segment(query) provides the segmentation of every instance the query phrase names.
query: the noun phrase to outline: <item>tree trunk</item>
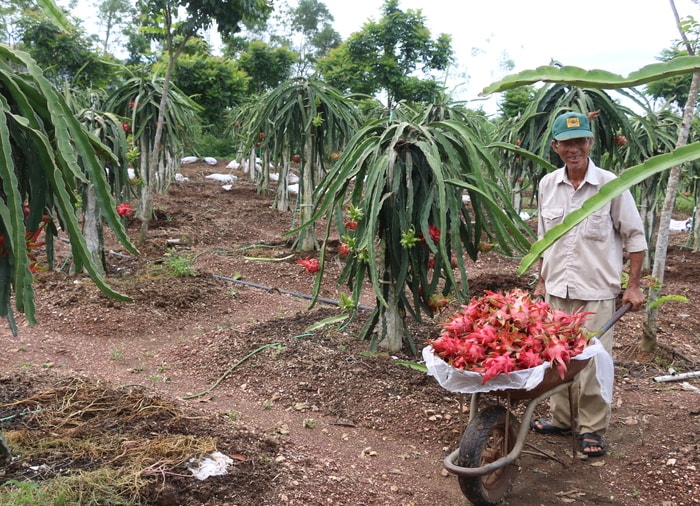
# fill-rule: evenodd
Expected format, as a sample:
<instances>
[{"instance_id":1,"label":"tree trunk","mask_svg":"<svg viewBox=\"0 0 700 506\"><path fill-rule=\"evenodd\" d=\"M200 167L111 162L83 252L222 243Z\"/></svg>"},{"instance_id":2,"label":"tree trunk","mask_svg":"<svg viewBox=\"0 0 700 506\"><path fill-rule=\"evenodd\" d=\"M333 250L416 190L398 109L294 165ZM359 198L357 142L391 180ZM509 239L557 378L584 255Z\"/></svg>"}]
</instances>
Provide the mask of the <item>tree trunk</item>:
<instances>
[{"instance_id":1,"label":"tree trunk","mask_svg":"<svg viewBox=\"0 0 700 506\"><path fill-rule=\"evenodd\" d=\"M403 315L398 306L396 293L393 287L389 290L389 294L386 307L380 307L379 322L379 331L378 348L393 353L401 351L403 345L405 324Z\"/></svg>"},{"instance_id":2,"label":"tree trunk","mask_svg":"<svg viewBox=\"0 0 700 506\"><path fill-rule=\"evenodd\" d=\"M650 196L647 192L644 192L641 198L640 207L640 212L642 219L646 238L647 236L649 250L654 249L654 235L656 218L655 207L654 203ZM650 256L647 251L642 267L645 271L651 269L651 261Z\"/></svg>"},{"instance_id":3,"label":"tree trunk","mask_svg":"<svg viewBox=\"0 0 700 506\"><path fill-rule=\"evenodd\" d=\"M691 222L690 239L690 246L693 252L698 252L700 249L700 202L699 200L694 209L692 218ZM696 197L697 200L697 194Z\"/></svg>"},{"instance_id":4,"label":"tree trunk","mask_svg":"<svg viewBox=\"0 0 700 506\"><path fill-rule=\"evenodd\" d=\"M679 183L681 170L680 165L672 168L670 172L662 211L659 222L659 229L657 237L652 275L657 282L649 290L647 304L647 319L643 326L643 336L641 344L642 351L648 352L655 351L657 344L658 316L658 307L654 307L654 302L658 300L663 284L665 266L671 218ZM690 128L694 113L697 96L700 91L700 72L695 72L693 76L677 140L676 149L687 144Z\"/></svg>"},{"instance_id":5,"label":"tree trunk","mask_svg":"<svg viewBox=\"0 0 700 506\"><path fill-rule=\"evenodd\" d=\"M285 150L283 164L278 174L279 175L277 186L275 200L273 205L278 211L285 212L289 210L288 178L290 165L289 154Z\"/></svg>"},{"instance_id":6,"label":"tree trunk","mask_svg":"<svg viewBox=\"0 0 700 506\"><path fill-rule=\"evenodd\" d=\"M378 250L379 257L378 260L383 267L382 272L378 273L384 281L385 288L384 293L386 300L386 307L378 299L377 306L379 313L377 335L376 341L378 349L382 349L392 353L398 352L402 349L404 341L408 335L405 320L405 313L399 305L398 289L404 289L404 286L397 287L395 282L392 278L388 260L386 260L386 249L383 241Z\"/></svg>"},{"instance_id":7,"label":"tree trunk","mask_svg":"<svg viewBox=\"0 0 700 506\"><path fill-rule=\"evenodd\" d=\"M514 208L519 214L522 209L522 184L517 180L512 190L511 189L513 196L512 200Z\"/></svg>"},{"instance_id":8,"label":"tree trunk","mask_svg":"<svg viewBox=\"0 0 700 506\"><path fill-rule=\"evenodd\" d=\"M169 162L166 157L161 156L164 125L168 102L168 97L171 79L175 64L190 37L186 36L181 39L176 48L173 44L174 35L172 31L173 21L171 13L166 7L167 52L168 61L165 75L163 81L163 88L156 123L156 128L147 166L148 175L147 182L142 189L143 200L140 204L142 211L142 221L139 242L141 246L145 241L152 212L153 192L159 179L161 180L159 184L167 186L168 171L161 168L161 160L167 168ZM149 193L144 196L144 191Z\"/></svg>"},{"instance_id":9,"label":"tree trunk","mask_svg":"<svg viewBox=\"0 0 700 506\"><path fill-rule=\"evenodd\" d=\"M269 151L264 149L262 160L262 167L261 176L258 185L258 193L265 194L269 193L270 185L270 172Z\"/></svg>"},{"instance_id":10,"label":"tree trunk","mask_svg":"<svg viewBox=\"0 0 700 506\"><path fill-rule=\"evenodd\" d=\"M102 216L97 205L97 199L95 190L93 185L88 184L86 191L86 206L83 227L83 234L85 238L88 251L90 256L101 275L105 273L103 230Z\"/></svg>"},{"instance_id":11,"label":"tree trunk","mask_svg":"<svg viewBox=\"0 0 700 506\"><path fill-rule=\"evenodd\" d=\"M316 159L315 152L315 137L310 135L306 142L305 152L306 152L304 167L301 176L297 201L301 202L300 207L300 223L307 223L310 219L313 213L314 172ZM302 229L296 241L295 249L298 251L306 252L315 251L318 247L318 243L313 225Z\"/></svg>"},{"instance_id":12,"label":"tree trunk","mask_svg":"<svg viewBox=\"0 0 700 506\"><path fill-rule=\"evenodd\" d=\"M248 165L248 178L251 183L255 183L257 175L257 156L256 152L255 147L252 147L249 155L248 162L247 167Z\"/></svg>"}]
</instances>

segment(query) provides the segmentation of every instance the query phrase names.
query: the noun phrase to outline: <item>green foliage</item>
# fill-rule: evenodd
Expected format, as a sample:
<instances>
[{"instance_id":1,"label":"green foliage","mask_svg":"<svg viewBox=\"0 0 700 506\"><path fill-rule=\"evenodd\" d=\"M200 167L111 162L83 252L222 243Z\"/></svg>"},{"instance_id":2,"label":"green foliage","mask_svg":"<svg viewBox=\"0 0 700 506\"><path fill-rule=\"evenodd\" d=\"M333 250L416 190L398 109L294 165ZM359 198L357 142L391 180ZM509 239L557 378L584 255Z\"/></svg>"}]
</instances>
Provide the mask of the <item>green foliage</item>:
<instances>
[{"instance_id":1,"label":"green foliage","mask_svg":"<svg viewBox=\"0 0 700 506\"><path fill-rule=\"evenodd\" d=\"M297 58L295 53L286 47L274 48L261 41L255 40L249 43L247 49L240 54L238 60L238 65L250 77L249 86L249 91L256 94L271 90L279 85L291 76L292 67Z\"/></svg>"},{"instance_id":2,"label":"green foliage","mask_svg":"<svg viewBox=\"0 0 700 506\"><path fill-rule=\"evenodd\" d=\"M4 506L33 506L48 505L59 506L67 504L65 494L51 497L47 491L40 487L38 483L30 482L22 482L15 480L10 480L0 485L0 500Z\"/></svg>"},{"instance_id":3,"label":"green foliage","mask_svg":"<svg viewBox=\"0 0 700 506\"><path fill-rule=\"evenodd\" d=\"M681 108L685 105L688 97L688 92L692 78L692 74L680 74L669 78L652 82L646 85L646 92L655 99L676 105L676 107ZM658 60L666 62L670 61L680 56L687 56L688 52L676 49L664 49Z\"/></svg>"},{"instance_id":4,"label":"green foliage","mask_svg":"<svg viewBox=\"0 0 700 506\"><path fill-rule=\"evenodd\" d=\"M165 269L173 275L177 277L193 277L197 276L197 271L193 268L194 259L192 256L179 253L174 250L169 250L164 257L162 264Z\"/></svg>"},{"instance_id":5,"label":"green foliage","mask_svg":"<svg viewBox=\"0 0 700 506\"><path fill-rule=\"evenodd\" d=\"M687 101L692 77L691 73L673 76L666 79L657 80L646 85L646 92L656 99L661 99L666 102L674 104L680 109L684 107ZM696 54L700 40L700 24L693 18L689 16L681 21L679 27L683 32L685 39L684 41L678 41L673 47L662 50L661 54L658 59L663 62L668 62L678 57Z\"/></svg>"},{"instance_id":6,"label":"green foliage","mask_svg":"<svg viewBox=\"0 0 700 506\"><path fill-rule=\"evenodd\" d=\"M248 152L259 142L273 163L288 167L288 163L293 153L300 153L306 162L302 164L299 197L301 204L301 221L305 222L311 217L312 193L330 161L330 154L339 151L358 126L357 113L353 103L344 97L336 90L317 80L298 78L287 81L264 96L240 115L239 120L244 126L242 135L245 137L243 151ZM315 248L315 237L311 228L306 228L294 242L297 249L305 251ZM285 172L279 180L286 181Z\"/></svg>"},{"instance_id":7,"label":"green foliage","mask_svg":"<svg viewBox=\"0 0 700 506\"><path fill-rule=\"evenodd\" d=\"M235 62L228 59L202 54L180 56L173 71L173 82L182 93L190 97L202 108L200 115L203 124L213 127L214 131L222 132L227 121L226 112L246 100L250 78L238 68Z\"/></svg>"},{"instance_id":8,"label":"green foliage","mask_svg":"<svg viewBox=\"0 0 700 506\"><path fill-rule=\"evenodd\" d=\"M331 24L334 19L325 4L316 0L300 0L296 7L290 9L289 16L291 20L290 27L293 32L301 35L301 41L298 47L297 76L306 76L313 67L317 60L325 55L333 48L339 46L342 41L340 34L334 30Z\"/></svg>"},{"instance_id":9,"label":"green foliage","mask_svg":"<svg viewBox=\"0 0 700 506\"><path fill-rule=\"evenodd\" d=\"M86 130L96 136L107 149L97 153L105 167L111 192L117 202L127 202L130 198L130 184L128 172L129 163L127 131L131 131L131 126L127 119L112 113L103 111L103 102L93 102L93 106L81 108L75 112L76 118L85 126Z\"/></svg>"},{"instance_id":10,"label":"green foliage","mask_svg":"<svg viewBox=\"0 0 700 506\"><path fill-rule=\"evenodd\" d=\"M97 16L104 31L103 48L103 52L107 53L109 47L113 37L118 36L118 31L122 30L128 25L132 18L133 14L132 4L130 0L102 0L97 6Z\"/></svg>"},{"instance_id":11,"label":"green foliage","mask_svg":"<svg viewBox=\"0 0 700 506\"><path fill-rule=\"evenodd\" d=\"M360 31L354 33L336 49L329 52L328 56L318 61L318 69L326 81L338 89L372 95L384 90L388 98L388 109L392 110L392 104L402 100L434 102L440 87L434 79L421 80L411 76L417 69L424 73L447 70L453 56L450 36L442 34L434 41L427 27L425 17L418 11L408 10L404 12L399 9L397 0L385 0L382 10L383 16L378 22L368 21Z\"/></svg>"},{"instance_id":12,"label":"green foliage","mask_svg":"<svg viewBox=\"0 0 700 506\"><path fill-rule=\"evenodd\" d=\"M564 84L584 88L616 89L631 88L658 80L689 73L700 71L700 56L682 56L667 62L651 64L631 73L626 77L603 70L585 70L579 67L569 66L558 67L554 66L542 66L532 70L526 70L519 73L507 76L503 79L489 85L480 94L486 95L540 82Z\"/></svg>"},{"instance_id":13,"label":"green foliage","mask_svg":"<svg viewBox=\"0 0 700 506\"><path fill-rule=\"evenodd\" d=\"M513 90L507 90L504 94L503 100L499 104L499 108L503 117L506 118L514 118L523 114L530 104L533 102L535 93L534 87L530 86L524 86Z\"/></svg>"},{"instance_id":14,"label":"green foliage","mask_svg":"<svg viewBox=\"0 0 700 506\"><path fill-rule=\"evenodd\" d=\"M220 135L220 133L214 133L214 129L207 129L207 132L202 132L195 136L193 143L193 154L200 157L210 156L223 159L235 159L237 155L236 148L229 137Z\"/></svg>"},{"instance_id":15,"label":"green foliage","mask_svg":"<svg viewBox=\"0 0 700 506\"><path fill-rule=\"evenodd\" d=\"M232 34L240 31L240 25L244 22L253 22L260 19L265 19L272 10L272 4L264 0L249 0L245 1L235 0L137 0L137 8L145 16L141 19L144 33L148 34L154 40L165 40L169 35L163 30L167 17L171 22L180 9L184 10L187 14L184 20L174 23L175 34L188 38L193 36L201 30L210 28L215 20L219 34Z\"/></svg>"},{"instance_id":16,"label":"green foliage","mask_svg":"<svg viewBox=\"0 0 700 506\"><path fill-rule=\"evenodd\" d=\"M25 314L30 324L35 321L31 270L26 248L25 235L37 230L44 216L54 217L69 237L74 260L84 267L95 282L108 295L123 300L129 300L107 286L91 258L80 229L76 213L76 182L89 183L94 186L98 207L121 243L132 253L138 253L129 241L120 218L116 213L116 204L110 192L103 165L95 154L110 152L107 148L84 129L66 103L45 78L42 71L28 54L0 45L0 107L3 113L0 117L0 183L2 190L0 201L0 233L3 237L3 249L0 264L0 315L9 319L12 330L16 334L10 301L10 292L14 291L16 309ZM55 226L52 221L45 228L55 234ZM17 74L14 68L25 68L27 73ZM23 205L28 205L29 214L25 217Z\"/></svg>"},{"instance_id":17,"label":"green foliage","mask_svg":"<svg viewBox=\"0 0 700 506\"><path fill-rule=\"evenodd\" d=\"M19 18L17 23L21 42L19 48L28 52L44 71L46 76L56 85L60 84L66 81L80 88L86 88L90 87L101 88L109 86L115 76L115 64L99 57L92 48L92 44L79 29L72 27L68 30L63 30L58 27L40 11L36 12L27 11L26 15Z\"/></svg>"},{"instance_id":18,"label":"green foliage","mask_svg":"<svg viewBox=\"0 0 700 506\"><path fill-rule=\"evenodd\" d=\"M666 295L662 296L650 303L650 308L658 308L663 304L667 302L682 302L686 303L689 302L688 298L684 296L678 295Z\"/></svg>"},{"instance_id":19,"label":"green foliage","mask_svg":"<svg viewBox=\"0 0 700 506\"><path fill-rule=\"evenodd\" d=\"M510 205L508 195L503 190L503 178L496 162L475 133L462 122L448 119L429 123L398 121L387 125L386 120L370 121L350 139L341 156L316 190L317 206L314 218L325 215L328 221L326 241L334 224L350 251L338 283L348 283L357 301L366 281L371 282L377 301L377 307L362 335L369 338L377 326L380 333L372 338L374 345L385 337L387 330L380 322L391 304L397 304L399 314L407 311L419 321L421 313L436 314L435 295L455 292L461 301L468 297L467 275L463 257L465 253L475 260L481 241L492 241L506 254L526 251L529 245L527 228ZM316 286L316 295L325 264L326 250L322 249L321 267ZM412 232L418 240L407 246L407 236ZM469 206L462 199L463 191L470 196ZM460 274L458 282L453 271L453 261ZM339 207L346 208L345 215L340 216Z\"/></svg>"},{"instance_id":20,"label":"green foliage","mask_svg":"<svg viewBox=\"0 0 700 506\"><path fill-rule=\"evenodd\" d=\"M127 119L131 129L132 141L140 154L133 162L134 170L143 182L155 191L164 191L173 179L185 146L192 142L192 136L196 123L196 114L202 109L176 87L171 86L168 91L167 107L163 117L165 126L160 143L166 148L159 151L160 160L157 167L151 167L149 155L153 145L164 87L164 79L153 75L151 79L135 77L128 79L110 96L105 108Z\"/></svg>"},{"instance_id":21,"label":"green foliage","mask_svg":"<svg viewBox=\"0 0 700 506\"><path fill-rule=\"evenodd\" d=\"M678 195L675 200L674 209L680 213L684 215L692 215L695 207L694 197L692 194L687 196L683 195Z\"/></svg>"}]
</instances>

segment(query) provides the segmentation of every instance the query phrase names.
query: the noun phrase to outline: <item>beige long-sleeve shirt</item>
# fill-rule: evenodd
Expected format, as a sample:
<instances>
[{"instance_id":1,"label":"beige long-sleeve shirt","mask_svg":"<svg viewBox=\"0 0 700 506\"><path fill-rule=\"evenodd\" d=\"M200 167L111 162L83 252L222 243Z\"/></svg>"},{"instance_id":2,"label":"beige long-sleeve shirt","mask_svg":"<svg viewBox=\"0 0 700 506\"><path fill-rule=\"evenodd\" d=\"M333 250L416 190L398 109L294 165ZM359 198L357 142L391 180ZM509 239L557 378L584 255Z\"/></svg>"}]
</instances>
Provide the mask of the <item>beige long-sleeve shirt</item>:
<instances>
[{"instance_id":1,"label":"beige long-sleeve shirt","mask_svg":"<svg viewBox=\"0 0 700 506\"><path fill-rule=\"evenodd\" d=\"M615 298L621 290L621 277L623 266L623 251L638 252L646 250L647 246L642 221L631 193L626 191L580 223L560 239L544 253L541 273L548 293L558 297L585 300L601 300ZM585 178L578 189L574 189L566 174L565 168L561 168L547 175L540 181L539 190L538 238L542 238L546 232L559 223L572 211L579 209L586 200L597 193L602 185L616 177L613 173L599 168L590 159Z\"/></svg>"}]
</instances>

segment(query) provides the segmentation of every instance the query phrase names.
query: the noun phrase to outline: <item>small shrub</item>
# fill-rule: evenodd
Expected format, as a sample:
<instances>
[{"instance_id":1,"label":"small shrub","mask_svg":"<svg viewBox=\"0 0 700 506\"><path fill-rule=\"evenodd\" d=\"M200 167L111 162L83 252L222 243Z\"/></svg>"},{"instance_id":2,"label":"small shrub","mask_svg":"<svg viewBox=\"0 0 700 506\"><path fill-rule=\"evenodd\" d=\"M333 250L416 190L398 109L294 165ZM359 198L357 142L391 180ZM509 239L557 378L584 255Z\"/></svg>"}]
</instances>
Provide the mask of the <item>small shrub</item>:
<instances>
[{"instance_id":1,"label":"small shrub","mask_svg":"<svg viewBox=\"0 0 700 506\"><path fill-rule=\"evenodd\" d=\"M193 268L194 258L191 256L177 253L173 250L169 250L163 261L163 267L172 272L173 275L177 277L194 277L197 275L197 271Z\"/></svg>"}]
</instances>

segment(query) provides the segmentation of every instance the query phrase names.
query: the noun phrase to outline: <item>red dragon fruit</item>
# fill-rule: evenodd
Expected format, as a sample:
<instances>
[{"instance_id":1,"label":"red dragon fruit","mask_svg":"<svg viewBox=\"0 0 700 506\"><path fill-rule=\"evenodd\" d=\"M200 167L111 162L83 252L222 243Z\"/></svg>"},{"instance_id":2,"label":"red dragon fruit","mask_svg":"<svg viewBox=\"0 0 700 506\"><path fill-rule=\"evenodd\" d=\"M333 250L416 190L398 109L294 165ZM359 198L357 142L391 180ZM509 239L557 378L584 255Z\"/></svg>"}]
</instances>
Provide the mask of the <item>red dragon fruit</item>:
<instances>
[{"instance_id":1,"label":"red dragon fruit","mask_svg":"<svg viewBox=\"0 0 700 506\"><path fill-rule=\"evenodd\" d=\"M527 292L516 288L507 293L487 291L481 298L474 298L449 320L441 325L442 329L439 337L428 342L439 357L455 368L479 372L482 376L483 383L500 374L508 374L513 371L535 367L549 361L563 379L570 359L582 352L588 341L588 337L582 325L590 312L577 311L572 314L553 309L545 301L533 301Z\"/></svg>"}]
</instances>

